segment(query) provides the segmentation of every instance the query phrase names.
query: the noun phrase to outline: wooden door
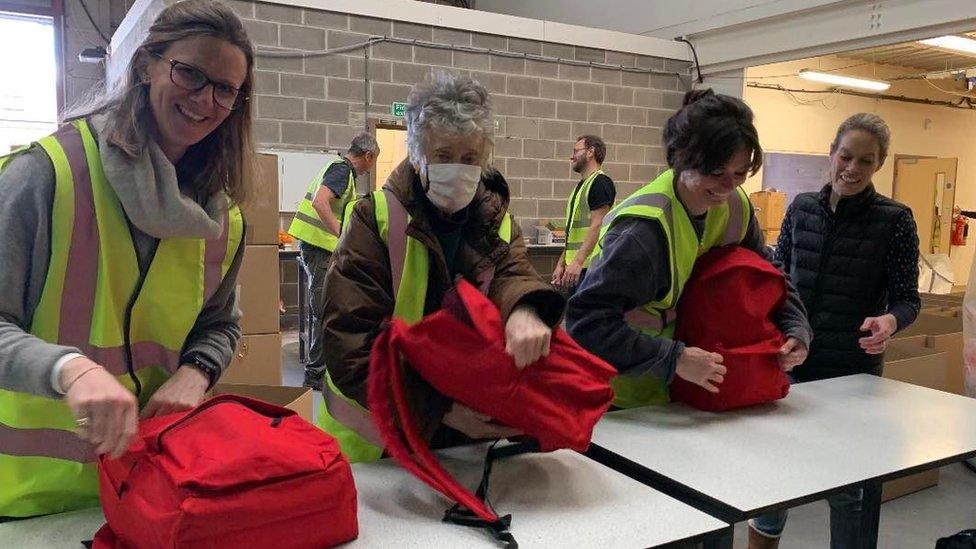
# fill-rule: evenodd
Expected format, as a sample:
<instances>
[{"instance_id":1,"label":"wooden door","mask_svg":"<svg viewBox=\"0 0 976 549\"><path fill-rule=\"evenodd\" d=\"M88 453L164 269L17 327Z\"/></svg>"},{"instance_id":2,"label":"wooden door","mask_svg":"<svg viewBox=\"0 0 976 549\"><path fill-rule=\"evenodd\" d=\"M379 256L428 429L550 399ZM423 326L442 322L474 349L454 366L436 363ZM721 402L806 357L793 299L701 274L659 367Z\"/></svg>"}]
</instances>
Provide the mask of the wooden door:
<instances>
[{"instance_id":1,"label":"wooden door","mask_svg":"<svg viewBox=\"0 0 976 549\"><path fill-rule=\"evenodd\" d=\"M408 155L406 141L406 129L378 127L376 131L376 137L380 150L375 169L374 185L376 190L381 189L390 174Z\"/></svg>"},{"instance_id":2,"label":"wooden door","mask_svg":"<svg viewBox=\"0 0 976 549\"><path fill-rule=\"evenodd\" d=\"M952 209L954 205L957 159L953 158L935 158L929 159L907 158L896 160L894 187L894 199L910 207L914 215L917 226L921 253L950 253L950 244Z\"/></svg>"}]
</instances>

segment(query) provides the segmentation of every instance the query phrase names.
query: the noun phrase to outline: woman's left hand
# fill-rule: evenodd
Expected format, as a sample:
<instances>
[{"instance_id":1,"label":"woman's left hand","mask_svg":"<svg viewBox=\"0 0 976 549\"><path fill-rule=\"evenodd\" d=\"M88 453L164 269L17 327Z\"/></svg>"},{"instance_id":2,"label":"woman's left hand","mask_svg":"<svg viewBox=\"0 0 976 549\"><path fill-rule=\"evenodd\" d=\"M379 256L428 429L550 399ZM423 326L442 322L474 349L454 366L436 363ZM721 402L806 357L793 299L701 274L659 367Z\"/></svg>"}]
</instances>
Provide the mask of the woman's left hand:
<instances>
[{"instance_id":1,"label":"woman's left hand","mask_svg":"<svg viewBox=\"0 0 976 549\"><path fill-rule=\"evenodd\" d=\"M778 359L780 367L784 372L789 372L795 367L803 363L806 359L808 354L808 350L804 344L796 338L790 337L780 349Z\"/></svg>"},{"instance_id":2,"label":"woman's left hand","mask_svg":"<svg viewBox=\"0 0 976 549\"><path fill-rule=\"evenodd\" d=\"M867 317L860 328L861 331L871 331L871 336L859 338L859 345L867 354L876 355L884 352L890 338L897 329L897 321L893 315L888 314L877 317Z\"/></svg>"},{"instance_id":3,"label":"woman's left hand","mask_svg":"<svg viewBox=\"0 0 976 549\"><path fill-rule=\"evenodd\" d=\"M505 324L506 352L514 357L517 368L521 369L528 365L549 354L552 329L542 322L532 307L525 305L520 305L513 310Z\"/></svg>"},{"instance_id":4,"label":"woman's left hand","mask_svg":"<svg viewBox=\"0 0 976 549\"><path fill-rule=\"evenodd\" d=\"M140 419L144 419L192 409L202 402L209 384L209 380L205 374L193 366L182 366L153 394L140 414Z\"/></svg>"}]
</instances>

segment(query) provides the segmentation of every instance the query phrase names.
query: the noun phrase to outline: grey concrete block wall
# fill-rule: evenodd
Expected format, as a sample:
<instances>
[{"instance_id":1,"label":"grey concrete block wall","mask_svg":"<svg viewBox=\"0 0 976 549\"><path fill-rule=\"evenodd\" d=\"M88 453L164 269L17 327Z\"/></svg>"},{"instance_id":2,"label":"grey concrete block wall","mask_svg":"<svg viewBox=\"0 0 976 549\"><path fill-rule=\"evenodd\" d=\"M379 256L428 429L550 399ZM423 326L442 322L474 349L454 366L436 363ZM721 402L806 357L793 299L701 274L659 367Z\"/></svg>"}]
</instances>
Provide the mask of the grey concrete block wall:
<instances>
[{"instance_id":1,"label":"grey concrete block wall","mask_svg":"<svg viewBox=\"0 0 976 549\"><path fill-rule=\"evenodd\" d=\"M530 236L537 221L563 218L566 201L577 182L568 162L576 136L586 133L602 135L609 145L604 169L617 183L618 196L621 200L665 169L660 128L679 104L685 87L680 77L509 57L481 52L457 51L406 44L382 43L371 46L367 67L362 49L338 55L279 58L260 57L256 63L255 132L262 147L342 150L367 121L397 121L390 112L393 101L405 101L411 85L424 79L432 70L449 70L470 75L483 83L492 94L498 126L495 145L495 163L511 184L513 212ZM366 41L371 36L385 36L555 57L565 60L617 64L627 67L687 72L687 63L625 53L555 44L242 0L230 3L246 23L254 41L263 47L288 51L332 49Z\"/></svg>"},{"instance_id":2,"label":"grey concrete block wall","mask_svg":"<svg viewBox=\"0 0 976 549\"><path fill-rule=\"evenodd\" d=\"M79 61L78 56L82 50L96 46L108 47L98 30L110 39L135 0L89 0L86 4L98 29L97 31L85 14L80 4L76 2L65 3L64 36L64 73L65 99L63 108L68 110L87 99L89 93L101 83L105 75L105 68L103 64L86 64Z\"/></svg>"}]
</instances>

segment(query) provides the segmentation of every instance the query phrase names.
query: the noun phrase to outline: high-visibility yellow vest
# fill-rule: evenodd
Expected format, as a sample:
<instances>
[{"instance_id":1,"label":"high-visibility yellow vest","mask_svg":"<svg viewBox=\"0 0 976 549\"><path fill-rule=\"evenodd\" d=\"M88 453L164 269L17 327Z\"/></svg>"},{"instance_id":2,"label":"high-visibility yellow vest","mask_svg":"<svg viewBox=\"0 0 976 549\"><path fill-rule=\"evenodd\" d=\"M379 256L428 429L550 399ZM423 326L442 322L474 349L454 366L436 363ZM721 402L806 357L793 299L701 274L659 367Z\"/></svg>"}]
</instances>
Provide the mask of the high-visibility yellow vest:
<instances>
[{"instance_id":1,"label":"high-visibility yellow vest","mask_svg":"<svg viewBox=\"0 0 976 549\"><path fill-rule=\"evenodd\" d=\"M416 323L423 318L429 271L429 256L427 247L420 241L405 234L410 218L404 207L390 190L372 192L375 217L380 236L388 249L395 300L393 316L409 323ZM354 400L343 395L326 372L325 379L327 387L323 389L324 405L320 408L317 420L318 426L336 438L343 452L351 462L371 461L381 458L383 451L382 440L375 428L368 411ZM507 243L511 241L512 223L510 215L506 214L498 230L499 237Z\"/></svg>"},{"instance_id":2,"label":"high-visibility yellow vest","mask_svg":"<svg viewBox=\"0 0 976 549\"><path fill-rule=\"evenodd\" d=\"M147 272L142 276L123 207L105 176L94 137L85 121L75 121L36 143L49 155L55 171L55 188L51 222L51 250L47 277L28 332L47 342L80 348L82 353L114 374L122 385L138 394L142 406L180 365L180 352L205 303L217 290L233 261L243 235L243 220L237 207L230 208L221 237L214 239L173 238L161 240ZM22 517L61 512L99 505L93 448L75 435L75 420L68 406L61 400L0 389L0 516Z\"/></svg>"},{"instance_id":3,"label":"high-visibility yellow vest","mask_svg":"<svg viewBox=\"0 0 976 549\"><path fill-rule=\"evenodd\" d=\"M302 241L326 250L333 253L338 243L339 235L334 234L320 218L313 206L312 202L322 183L326 173L332 166L344 163L344 159L338 158L326 165L310 183L305 196L299 205L295 216L288 230L290 235ZM355 179L353 170L350 170L346 188L340 196L330 202L330 208L338 221L343 219L344 211L347 204L355 198Z\"/></svg>"},{"instance_id":4,"label":"high-visibility yellow vest","mask_svg":"<svg viewBox=\"0 0 976 549\"><path fill-rule=\"evenodd\" d=\"M581 182L577 187L567 203L566 228L565 263L570 264L576 257L586 237L590 224L590 211L588 198L591 187L597 176L603 174L603 170L596 170ZM584 260L583 267L588 269L595 250Z\"/></svg>"},{"instance_id":5,"label":"high-visibility yellow vest","mask_svg":"<svg viewBox=\"0 0 976 549\"><path fill-rule=\"evenodd\" d=\"M740 243L745 236L750 221L751 211L748 198L742 188L736 188L724 205L707 210L704 233L699 239L689 216L675 193L673 171L668 170L629 197L608 213L602 226L596 252L602 254L602 243L607 231L617 222L628 217L638 217L660 222L669 248L671 284L666 295L661 300L651 302L626 313L625 320L635 329L652 336L673 338L676 318L675 309L698 258L712 248ZM668 391L664 380L649 374L638 376L619 376L610 381L615 393L614 405L623 408L665 403L668 399Z\"/></svg>"}]
</instances>

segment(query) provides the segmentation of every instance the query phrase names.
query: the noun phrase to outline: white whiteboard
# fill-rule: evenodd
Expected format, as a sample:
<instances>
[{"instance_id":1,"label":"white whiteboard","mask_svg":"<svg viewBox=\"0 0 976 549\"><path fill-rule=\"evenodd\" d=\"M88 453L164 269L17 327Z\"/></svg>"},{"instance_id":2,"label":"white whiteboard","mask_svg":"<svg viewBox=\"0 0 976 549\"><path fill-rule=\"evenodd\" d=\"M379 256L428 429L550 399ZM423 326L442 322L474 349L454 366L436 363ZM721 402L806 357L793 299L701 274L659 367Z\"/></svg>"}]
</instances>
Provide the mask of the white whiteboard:
<instances>
[{"instance_id":1,"label":"white whiteboard","mask_svg":"<svg viewBox=\"0 0 976 549\"><path fill-rule=\"evenodd\" d=\"M279 183L279 212L295 212L299 203L304 197L311 181L325 165L339 157L335 153L271 150L263 151L278 156Z\"/></svg>"}]
</instances>

